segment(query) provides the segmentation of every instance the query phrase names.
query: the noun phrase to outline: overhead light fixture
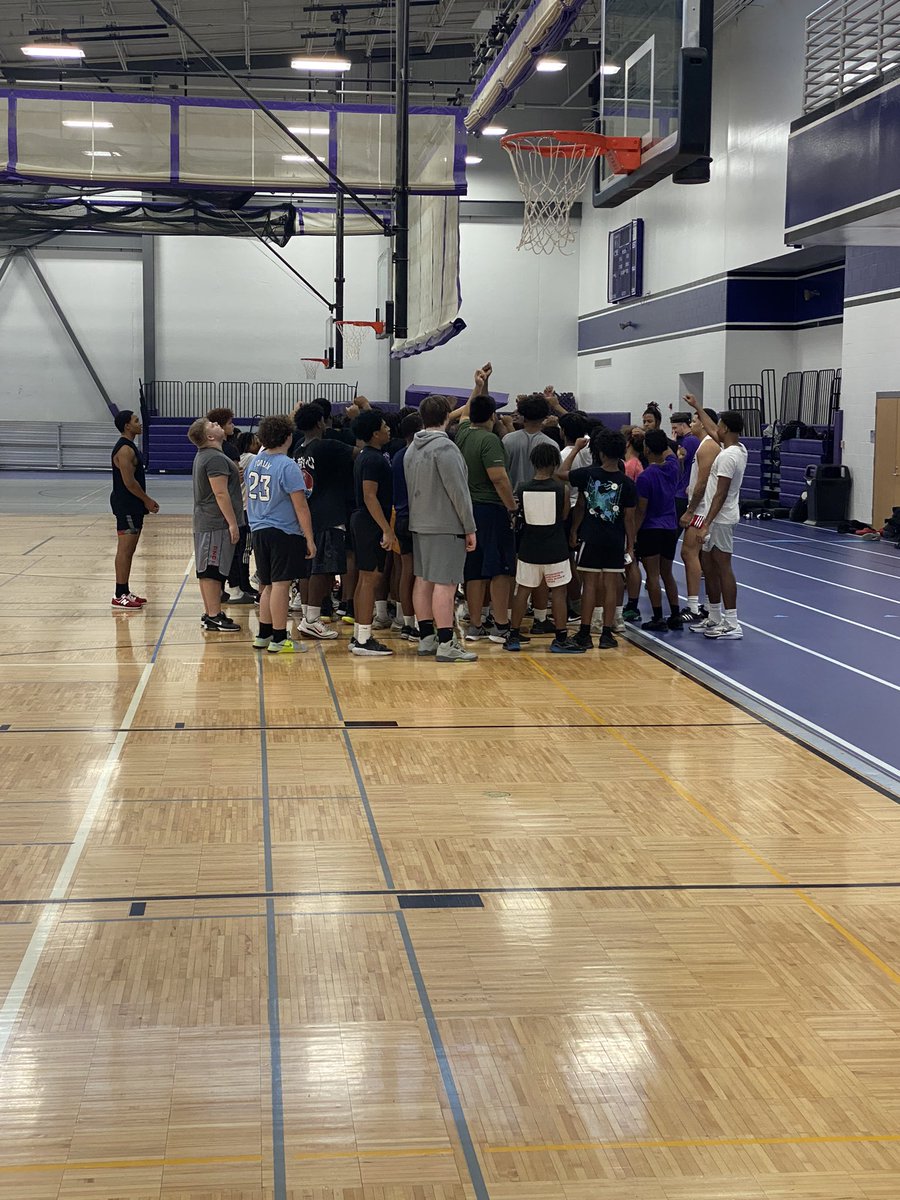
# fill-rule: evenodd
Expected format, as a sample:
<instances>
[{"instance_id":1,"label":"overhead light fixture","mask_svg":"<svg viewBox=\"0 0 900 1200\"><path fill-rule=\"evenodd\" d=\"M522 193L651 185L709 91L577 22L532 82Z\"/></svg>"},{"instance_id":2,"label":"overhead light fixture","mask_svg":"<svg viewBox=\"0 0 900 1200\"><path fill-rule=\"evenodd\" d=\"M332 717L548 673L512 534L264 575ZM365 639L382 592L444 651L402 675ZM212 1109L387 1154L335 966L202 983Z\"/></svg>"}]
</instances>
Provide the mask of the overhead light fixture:
<instances>
[{"instance_id":1,"label":"overhead light fixture","mask_svg":"<svg viewBox=\"0 0 900 1200\"><path fill-rule=\"evenodd\" d=\"M286 154L281 156L281 161L288 163L308 163L313 161L312 157L308 155L298 154Z\"/></svg>"},{"instance_id":2,"label":"overhead light fixture","mask_svg":"<svg viewBox=\"0 0 900 1200\"><path fill-rule=\"evenodd\" d=\"M499 137L503 136L508 132L507 128L500 125L487 125L481 131L482 136L495 137Z\"/></svg>"},{"instance_id":3,"label":"overhead light fixture","mask_svg":"<svg viewBox=\"0 0 900 1200\"><path fill-rule=\"evenodd\" d=\"M328 136L330 132L329 126L313 127L289 126L289 131L293 134L303 136Z\"/></svg>"},{"instance_id":4,"label":"overhead light fixture","mask_svg":"<svg viewBox=\"0 0 900 1200\"><path fill-rule=\"evenodd\" d=\"M121 153L116 151L100 150L86 150L82 152L87 156L94 158L103 158L122 157Z\"/></svg>"},{"instance_id":5,"label":"overhead light fixture","mask_svg":"<svg viewBox=\"0 0 900 1200\"><path fill-rule=\"evenodd\" d=\"M476 155L465 155L465 161L466 165L476 165L482 163L482 158Z\"/></svg>"},{"instance_id":6,"label":"overhead light fixture","mask_svg":"<svg viewBox=\"0 0 900 1200\"><path fill-rule=\"evenodd\" d=\"M536 69L538 72L549 73L556 73L565 69L566 65L564 60L545 57L537 60Z\"/></svg>"},{"instance_id":7,"label":"overhead light fixture","mask_svg":"<svg viewBox=\"0 0 900 1200\"><path fill-rule=\"evenodd\" d=\"M601 73L605 76L614 76L620 73L621 69L619 65L612 63L605 63L601 69Z\"/></svg>"},{"instance_id":8,"label":"overhead light fixture","mask_svg":"<svg viewBox=\"0 0 900 1200\"><path fill-rule=\"evenodd\" d=\"M336 73L350 70L352 65L349 59L336 56L319 57L311 56L297 56L290 61L292 69L309 72L332 72Z\"/></svg>"},{"instance_id":9,"label":"overhead light fixture","mask_svg":"<svg viewBox=\"0 0 900 1200\"><path fill-rule=\"evenodd\" d=\"M21 52L28 57L56 59L83 59L85 55L84 49L71 43L46 43L42 42L21 47Z\"/></svg>"},{"instance_id":10,"label":"overhead light fixture","mask_svg":"<svg viewBox=\"0 0 900 1200\"><path fill-rule=\"evenodd\" d=\"M64 127L78 129L113 129L113 122L106 120L78 119L65 119L61 122Z\"/></svg>"}]
</instances>

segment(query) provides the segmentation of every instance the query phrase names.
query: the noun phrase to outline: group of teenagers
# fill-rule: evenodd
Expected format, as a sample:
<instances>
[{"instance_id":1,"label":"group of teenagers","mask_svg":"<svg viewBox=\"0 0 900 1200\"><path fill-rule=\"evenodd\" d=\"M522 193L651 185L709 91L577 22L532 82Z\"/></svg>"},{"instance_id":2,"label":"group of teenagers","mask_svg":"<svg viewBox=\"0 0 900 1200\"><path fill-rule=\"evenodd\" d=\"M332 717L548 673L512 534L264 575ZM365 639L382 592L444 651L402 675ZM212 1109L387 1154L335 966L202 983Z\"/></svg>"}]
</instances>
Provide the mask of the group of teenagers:
<instances>
[{"instance_id":1,"label":"group of teenagers","mask_svg":"<svg viewBox=\"0 0 900 1200\"><path fill-rule=\"evenodd\" d=\"M286 416L264 417L255 433L237 434L230 409L214 410L192 423L187 435L197 448L193 469L194 558L204 609L200 624L206 632L233 633L241 626L222 610L230 603L259 604L259 631L252 644L271 653L293 654L304 648L302 639L333 640L340 636L333 617L354 624L348 650L360 657L389 657L394 651L375 635L392 627L421 654L447 663L476 661L471 644L487 638L514 653L534 637L549 636L552 654L584 654L593 648L614 649L628 622L640 622L641 563L652 613L640 627L656 634L688 628L712 639L741 639L731 555L746 457L739 412L714 413L689 396L667 435L658 406L649 404L639 427L611 430L582 413L565 411L553 388L517 399L514 415L501 414L489 391L491 363L477 370L470 398L458 409L445 395L429 395L417 409L390 416L358 396L350 420L334 422L328 400L317 400ZM135 417L113 452L114 512L127 489L116 466L129 468ZM681 534L688 598L682 610L673 568ZM140 505L144 473L125 469L129 504ZM122 573L117 560L118 607L138 606ZM139 519L118 519L120 533L139 532ZM707 606L700 606L701 577L706 579ZM289 636L292 613L298 615L297 638ZM257 573L251 580L251 547Z\"/></svg>"}]
</instances>

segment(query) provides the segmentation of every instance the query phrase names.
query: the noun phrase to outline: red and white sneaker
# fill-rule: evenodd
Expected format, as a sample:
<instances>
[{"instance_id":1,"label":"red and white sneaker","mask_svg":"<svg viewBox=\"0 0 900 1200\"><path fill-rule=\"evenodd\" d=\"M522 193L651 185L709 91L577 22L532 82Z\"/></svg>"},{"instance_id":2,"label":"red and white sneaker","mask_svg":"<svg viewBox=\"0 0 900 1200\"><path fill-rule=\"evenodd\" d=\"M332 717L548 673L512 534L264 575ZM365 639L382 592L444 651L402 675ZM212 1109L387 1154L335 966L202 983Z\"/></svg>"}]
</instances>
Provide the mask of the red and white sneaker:
<instances>
[{"instance_id":1,"label":"red and white sneaker","mask_svg":"<svg viewBox=\"0 0 900 1200\"><path fill-rule=\"evenodd\" d=\"M145 606L147 602L147 598L143 598L133 593L129 593L130 598L137 601L141 606Z\"/></svg>"},{"instance_id":2,"label":"red and white sneaker","mask_svg":"<svg viewBox=\"0 0 900 1200\"><path fill-rule=\"evenodd\" d=\"M112 597L111 606L120 609L138 610L142 608L146 602L131 594Z\"/></svg>"}]
</instances>

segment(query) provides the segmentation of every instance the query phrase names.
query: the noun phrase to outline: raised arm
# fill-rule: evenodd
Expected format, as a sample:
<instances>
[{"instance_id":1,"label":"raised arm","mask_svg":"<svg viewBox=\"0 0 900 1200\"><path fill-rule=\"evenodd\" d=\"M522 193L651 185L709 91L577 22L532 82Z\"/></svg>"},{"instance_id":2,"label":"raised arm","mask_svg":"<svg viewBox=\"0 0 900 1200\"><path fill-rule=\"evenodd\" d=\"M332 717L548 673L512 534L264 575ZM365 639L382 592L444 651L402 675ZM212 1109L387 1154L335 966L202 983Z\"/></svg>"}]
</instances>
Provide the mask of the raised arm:
<instances>
[{"instance_id":1,"label":"raised arm","mask_svg":"<svg viewBox=\"0 0 900 1200\"><path fill-rule=\"evenodd\" d=\"M464 405L451 412L448 423L469 418L469 406L474 398L487 392L488 381L492 373L492 364L488 361L483 367L475 370L474 385L469 398Z\"/></svg>"},{"instance_id":2,"label":"raised arm","mask_svg":"<svg viewBox=\"0 0 900 1200\"><path fill-rule=\"evenodd\" d=\"M696 412L703 428L705 433L715 441L719 443L719 437L717 424L708 416L699 399L687 393L684 398L685 403Z\"/></svg>"}]
</instances>

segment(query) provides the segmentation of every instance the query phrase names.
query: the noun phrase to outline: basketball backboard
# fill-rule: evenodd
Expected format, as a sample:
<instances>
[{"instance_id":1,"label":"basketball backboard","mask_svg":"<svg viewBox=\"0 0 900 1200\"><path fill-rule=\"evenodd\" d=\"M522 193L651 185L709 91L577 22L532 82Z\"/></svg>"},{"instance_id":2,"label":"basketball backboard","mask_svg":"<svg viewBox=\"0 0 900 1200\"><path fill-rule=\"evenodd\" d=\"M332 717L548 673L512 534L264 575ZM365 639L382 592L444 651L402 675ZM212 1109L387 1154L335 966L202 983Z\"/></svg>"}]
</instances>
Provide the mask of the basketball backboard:
<instances>
[{"instance_id":1,"label":"basketball backboard","mask_svg":"<svg viewBox=\"0 0 900 1200\"><path fill-rule=\"evenodd\" d=\"M626 176L613 175L604 159L598 162L593 189L594 207L615 207L669 176L681 183L708 182L711 117L713 0L601 0L601 69L591 91L597 114L596 132L610 136L641 136L643 147L641 169Z\"/></svg>"}]
</instances>

